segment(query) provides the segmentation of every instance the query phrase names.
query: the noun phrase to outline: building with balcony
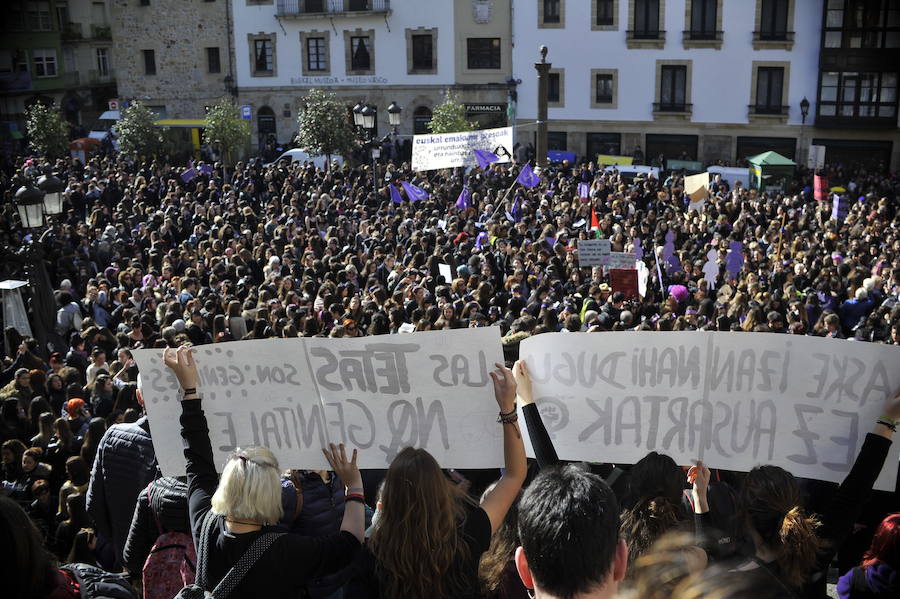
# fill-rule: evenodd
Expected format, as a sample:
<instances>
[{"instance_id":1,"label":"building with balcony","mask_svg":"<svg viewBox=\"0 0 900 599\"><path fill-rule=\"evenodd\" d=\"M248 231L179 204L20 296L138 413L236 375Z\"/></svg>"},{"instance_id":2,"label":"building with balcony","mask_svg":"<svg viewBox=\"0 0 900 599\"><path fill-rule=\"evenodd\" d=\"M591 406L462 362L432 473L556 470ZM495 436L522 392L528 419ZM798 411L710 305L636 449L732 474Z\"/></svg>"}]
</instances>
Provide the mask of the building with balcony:
<instances>
[{"instance_id":1,"label":"building with balcony","mask_svg":"<svg viewBox=\"0 0 900 599\"><path fill-rule=\"evenodd\" d=\"M163 118L205 119L205 108L224 96L234 93L234 58L230 44L231 15L230 6L231 2L245 3L253 0L112 0L111 32L117 63L116 74L120 100L125 104L138 99Z\"/></svg>"},{"instance_id":2,"label":"building with balcony","mask_svg":"<svg viewBox=\"0 0 900 599\"><path fill-rule=\"evenodd\" d=\"M658 158L736 162L765 150L774 150L796 160L804 160L810 143L824 143L829 149L825 157L846 160L851 155L835 151L844 141L853 140L862 148L876 148L898 169L896 89L900 34L896 1L806 0L539 0L535 6L517 2L514 13L513 77L519 80L518 141L534 143L538 80L532 65L539 59L538 46L548 45L549 148L572 152L583 158L602 154L643 155L648 163ZM800 104L805 97L810 104L805 117ZM863 120L874 128L862 131ZM850 104L838 99L854 97Z\"/></svg>"},{"instance_id":3,"label":"building with balcony","mask_svg":"<svg viewBox=\"0 0 900 599\"><path fill-rule=\"evenodd\" d=\"M376 136L389 132L387 107L395 101L402 110L398 134L403 137L416 133L425 133L434 107L443 102L445 90L452 89L466 105L469 118L483 127L506 126L512 68L511 35L511 0L477 0L457 3L434 0L233 0L233 12L236 83L239 103L251 107L254 140L259 148L272 141L288 145L297 129L297 111L304 95L311 87L331 90L346 101L348 108L363 100L377 109Z\"/></svg>"},{"instance_id":4,"label":"building with balcony","mask_svg":"<svg viewBox=\"0 0 900 599\"><path fill-rule=\"evenodd\" d=\"M108 0L13 0L4 4L3 38L0 42L0 122L0 138L10 147L19 149L24 131L24 115L26 107L37 101L51 103L60 107L74 134L81 134L91 127L99 114L107 109L108 101L116 96Z\"/></svg>"}]
</instances>

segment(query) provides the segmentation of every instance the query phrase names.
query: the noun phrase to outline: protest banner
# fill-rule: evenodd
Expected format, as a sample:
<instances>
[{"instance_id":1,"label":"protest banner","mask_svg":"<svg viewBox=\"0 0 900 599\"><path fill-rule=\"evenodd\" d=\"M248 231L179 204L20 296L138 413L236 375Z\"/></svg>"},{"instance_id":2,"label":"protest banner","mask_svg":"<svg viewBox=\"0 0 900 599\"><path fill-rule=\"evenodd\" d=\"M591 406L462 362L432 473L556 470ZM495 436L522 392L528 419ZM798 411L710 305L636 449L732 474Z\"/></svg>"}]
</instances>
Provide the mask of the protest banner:
<instances>
[{"instance_id":1,"label":"protest banner","mask_svg":"<svg viewBox=\"0 0 900 599\"><path fill-rule=\"evenodd\" d=\"M688 210L701 210L703 207L709 195L708 184L709 186L709 172L704 172L699 174L686 176L684 180L685 193L689 198Z\"/></svg>"},{"instance_id":2,"label":"protest banner","mask_svg":"<svg viewBox=\"0 0 900 599\"><path fill-rule=\"evenodd\" d=\"M498 327L406 334L402 335L336 339L324 338L268 339L199 346L193 351L200 375L199 390L208 422L216 466L221 469L236 447L263 445L273 451L282 468L328 469L321 448L332 442L360 449L360 468L385 468L405 445L428 449L443 467L462 468L499 467L502 463L502 428L496 424L497 406L489 373L503 358ZM135 350L134 355L141 373L141 386L157 458L164 475L183 475L185 466L179 419L181 412L178 382L163 362L162 349Z\"/></svg>"},{"instance_id":3,"label":"protest banner","mask_svg":"<svg viewBox=\"0 0 900 599\"><path fill-rule=\"evenodd\" d=\"M439 134L413 135L412 160L412 170L423 171L466 166L477 166L477 161L474 149L486 150L495 154L500 158L495 163L508 163L511 159L513 144L513 133L511 127Z\"/></svg>"},{"instance_id":4,"label":"protest banner","mask_svg":"<svg viewBox=\"0 0 900 599\"><path fill-rule=\"evenodd\" d=\"M700 458L713 468L746 471L761 463L782 466L796 476L838 482L846 476L868 431L872 429L884 406L900 387L900 347L813 337L761 333L693 332L615 332L599 334L541 334L520 342L521 359L526 360L533 383L534 396L560 459L634 464L652 450L668 454L681 466ZM896 482L900 444L894 443L875 487L892 491Z\"/></svg>"},{"instance_id":5,"label":"protest banner","mask_svg":"<svg viewBox=\"0 0 900 599\"><path fill-rule=\"evenodd\" d=\"M740 182L742 187L745 189L749 188L749 178L750 174L748 168L713 166L707 167L707 172L713 175L718 174L734 188L736 183Z\"/></svg>"},{"instance_id":6,"label":"protest banner","mask_svg":"<svg viewBox=\"0 0 900 599\"><path fill-rule=\"evenodd\" d=\"M636 268L636 254L632 252L631 253L621 252L610 252L609 259L607 265L610 270L617 269L631 270Z\"/></svg>"},{"instance_id":7,"label":"protest banner","mask_svg":"<svg viewBox=\"0 0 900 599\"><path fill-rule=\"evenodd\" d=\"M579 267L589 267L608 264L611 251L611 241L608 239L592 239L588 240L577 240L578 260Z\"/></svg>"},{"instance_id":8,"label":"protest banner","mask_svg":"<svg viewBox=\"0 0 900 599\"><path fill-rule=\"evenodd\" d=\"M826 200L828 195L829 186L827 177L818 175L814 175L814 199L821 202Z\"/></svg>"},{"instance_id":9,"label":"protest banner","mask_svg":"<svg viewBox=\"0 0 900 599\"><path fill-rule=\"evenodd\" d=\"M600 154L597 157L597 165L609 166L616 165L629 166L633 164L633 156L608 155Z\"/></svg>"},{"instance_id":10,"label":"protest banner","mask_svg":"<svg viewBox=\"0 0 900 599\"><path fill-rule=\"evenodd\" d=\"M807 160L807 168L817 170L824 168L825 160L826 146L822 145L810 145Z\"/></svg>"},{"instance_id":11,"label":"protest banner","mask_svg":"<svg viewBox=\"0 0 900 599\"><path fill-rule=\"evenodd\" d=\"M611 269L609 275L611 286L613 292L620 291L625 294L626 299L640 300L638 281L638 271L633 268L631 269Z\"/></svg>"}]
</instances>

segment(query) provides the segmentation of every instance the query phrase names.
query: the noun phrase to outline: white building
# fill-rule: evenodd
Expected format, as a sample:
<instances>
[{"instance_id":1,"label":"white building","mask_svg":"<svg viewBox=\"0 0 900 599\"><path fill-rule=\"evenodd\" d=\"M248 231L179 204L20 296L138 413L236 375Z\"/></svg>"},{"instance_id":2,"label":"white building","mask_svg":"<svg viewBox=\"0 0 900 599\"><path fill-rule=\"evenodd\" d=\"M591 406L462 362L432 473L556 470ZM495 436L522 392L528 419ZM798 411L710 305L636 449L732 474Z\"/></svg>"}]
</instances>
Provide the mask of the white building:
<instances>
[{"instance_id":1,"label":"white building","mask_svg":"<svg viewBox=\"0 0 900 599\"><path fill-rule=\"evenodd\" d=\"M801 158L812 136L819 71L819 53L823 19L823 0L540 0L535 3L517 3L513 19L513 77L520 79L518 121L521 126L536 121L537 78L533 64L540 59L538 47L546 44L552 68L549 83L549 147L593 158L600 154L632 155L639 147L648 162L662 154L668 159L733 161L771 148L791 158ZM518 141L533 143L534 126L519 128ZM811 103L805 121L800 111L803 97Z\"/></svg>"},{"instance_id":2,"label":"white building","mask_svg":"<svg viewBox=\"0 0 900 599\"><path fill-rule=\"evenodd\" d=\"M233 5L233 42L238 103L251 106L254 138L261 147L268 138L287 143L296 131L296 114L302 98L311 87L332 90L352 105L362 100L377 108L377 136L390 131L386 108L395 100L402 109L399 134L424 133L433 107L443 101L444 91L453 88L467 105L471 117L486 125L505 125L511 63L510 0L478 0L462 2L439 0L234 0Z\"/></svg>"}]
</instances>

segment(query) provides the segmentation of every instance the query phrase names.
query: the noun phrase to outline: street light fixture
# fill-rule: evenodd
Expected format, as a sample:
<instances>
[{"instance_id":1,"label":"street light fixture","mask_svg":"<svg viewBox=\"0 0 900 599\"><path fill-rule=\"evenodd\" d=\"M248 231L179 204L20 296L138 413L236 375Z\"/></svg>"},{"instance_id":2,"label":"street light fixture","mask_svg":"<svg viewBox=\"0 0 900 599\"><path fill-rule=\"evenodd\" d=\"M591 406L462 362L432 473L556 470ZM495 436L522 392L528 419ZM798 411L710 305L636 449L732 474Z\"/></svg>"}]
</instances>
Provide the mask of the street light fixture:
<instances>
[{"instance_id":1,"label":"street light fixture","mask_svg":"<svg viewBox=\"0 0 900 599\"><path fill-rule=\"evenodd\" d=\"M804 96L800 102L800 107L802 119L802 123L804 125L809 112L810 103L806 97Z\"/></svg>"},{"instance_id":2,"label":"street light fixture","mask_svg":"<svg viewBox=\"0 0 900 599\"><path fill-rule=\"evenodd\" d=\"M362 120L362 127L370 133L375 129L375 122L377 111L373 106L367 104L360 112Z\"/></svg>"},{"instance_id":3,"label":"street light fixture","mask_svg":"<svg viewBox=\"0 0 900 599\"><path fill-rule=\"evenodd\" d=\"M389 119L389 123L393 130L394 135L398 134L397 133L397 129L400 124L401 118L402 108L394 100L387 109Z\"/></svg>"},{"instance_id":4,"label":"street light fixture","mask_svg":"<svg viewBox=\"0 0 900 599\"><path fill-rule=\"evenodd\" d=\"M54 174L47 169L44 175L37 181L37 187L45 194L43 198L43 205L44 213L49 216L55 216L63 213L63 193L65 189L65 183Z\"/></svg>"},{"instance_id":5,"label":"street light fixture","mask_svg":"<svg viewBox=\"0 0 900 599\"><path fill-rule=\"evenodd\" d=\"M45 194L31 183L31 181L26 179L23 184L17 191L15 195L16 203L16 207L21 221L24 228L29 229L35 229L43 226L43 216L44 208L43 203Z\"/></svg>"},{"instance_id":6,"label":"street light fixture","mask_svg":"<svg viewBox=\"0 0 900 599\"><path fill-rule=\"evenodd\" d=\"M363 122L362 112L366 106L361 102L359 102L352 108L354 125L358 127L363 127Z\"/></svg>"}]
</instances>

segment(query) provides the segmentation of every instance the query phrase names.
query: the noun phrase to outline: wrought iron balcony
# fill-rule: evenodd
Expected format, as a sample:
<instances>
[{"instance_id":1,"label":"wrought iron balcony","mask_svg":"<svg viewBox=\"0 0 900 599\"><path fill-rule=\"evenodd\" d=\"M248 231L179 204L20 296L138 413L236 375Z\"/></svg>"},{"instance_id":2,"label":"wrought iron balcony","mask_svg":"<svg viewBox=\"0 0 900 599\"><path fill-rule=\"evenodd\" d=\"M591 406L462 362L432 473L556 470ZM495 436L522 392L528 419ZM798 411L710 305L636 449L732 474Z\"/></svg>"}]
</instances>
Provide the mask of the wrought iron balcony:
<instances>
[{"instance_id":1,"label":"wrought iron balcony","mask_svg":"<svg viewBox=\"0 0 900 599\"><path fill-rule=\"evenodd\" d=\"M390 13L390 0L277 0L276 12L279 17L303 19L317 17L323 15L342 15L346 16L384 14Z\"/></svg>"},{"instance_id":2,"label":"wrought iron balcony","mask_svg":"<svg viewBox=\"0 0 900 599\"><path fill-rule=\"evenodd\" d=\"M790 108L789 106L757 104L748 105L750 115L759 116L787 116Z\"/></svg>"},{"instance_id":3,"label":"wrought iron balcony","mask_svg":"<svg viewBox=\"0 0 900 599\"><path fill-rule=\"evenodd\" d=\"M629 30L626 32L628 40L665 40L665 30L654 30L646 29L644 30Z\"/></svg>"},{"instance_id":4,"label":"wrought iron balcony","mask_svg":"<svg viewBox=\"0 0 900 599\"><path fill-rule=\"evenodd\" d=\"M795 32L791 31L753 31L753 41L762 42L793 42Z\"/></svg>"},{"instance_id":5,"label":"wrought iron balcony","mask_svg":"<svg viewBox=\"0 0 900 599\"><path fill-rule=\"evenodd\" d=\"M683 31L683 40L688 41L699 41L722 42L723 31L693 30Z\"/></svg>"},{"instance_id":6,"label":"wrought iron balcony","mask_svg":"<svg viewBox=\"0 0 900 599\"><path fill-rule=\"evenodd\" d=\"M674 103L667 102L663 103L653 103L653 111L656 113L665 113L688 114L692 113L692 104L686 103Z\"/></svg>"}]
</instances>

